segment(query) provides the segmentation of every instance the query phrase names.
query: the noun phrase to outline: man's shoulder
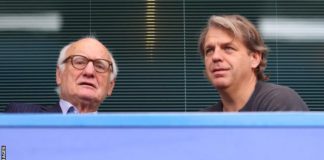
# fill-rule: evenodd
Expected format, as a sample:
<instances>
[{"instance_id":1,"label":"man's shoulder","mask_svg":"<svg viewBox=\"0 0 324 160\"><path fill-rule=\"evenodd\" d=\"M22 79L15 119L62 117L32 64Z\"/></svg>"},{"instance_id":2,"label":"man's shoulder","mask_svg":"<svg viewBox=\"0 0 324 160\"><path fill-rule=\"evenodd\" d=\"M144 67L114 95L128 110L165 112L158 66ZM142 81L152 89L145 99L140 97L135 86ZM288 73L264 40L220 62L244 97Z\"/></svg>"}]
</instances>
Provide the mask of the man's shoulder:
<instances>
[{"instance_id":1,"label":"man's shoulder","mask_svg":"<svg viewBox=\"0 0 324 160\"><path fill-rule=\"evenodd\" d=\"M42 109L44 106L36 104L25 103L17 102L11 102L13 103L9 103L6 108L5 112L14 113L29 113L42 112Z\"/></svg>"},{"instance_id":2,"label":"man's shoulder","mask_svg":"<svg viewBox=\"0 0 324 160\"><path fill-rule=\"evenodd\" d=\"M261 109L263 110L276 111L274 110L287 111L307 111L308 109L307 105L305 103L297 92L291 88L287 86L274 84L273 83L263 82L258 82L255 95L253 97L253 102L259 107L266 107L266 109Z\"/></svg>"},{"instance_id":3,"label":"man's shoulder","mask_svg":"<svg viewBox=\"0 0 324 160\"><path fill-rule=\"evenodd\" d=\"M296 91L291 88L287 86L281 85L276 84L267 82L258 82L257 89L255 90L259 90L259 92L264 94L279 95L279 96L286 95L286 96L289 95L293 94L294 95L298 95Z\"/></svg>"},{"instance_id":4,"label":"man's shoulder","mask_svg":"<svg viewBox=\"0 0 324 160\"><path fill-rule=\"evenodd\" d=\"M258 81L257 83L257 87L260 87L264 89L291 89L288 87L283 85L279 85L274 83L262 81Z\"/></svg>"},{"instance_id":5,"label":"man's shoulder","mask_svg":"<svg viewBox=\"0 0 324 160\"><path fill-rule=\"evenodd\" d=\"M59 106L58 105L48 106L41 105L37 104L26 103L16 102L11 102L13 103L9 103L6 107L5 112L10 113L39 113L62 112Z\"/></svg>"},{"instance_id":6,"label":"man's shoulder","mask_svg":"<svg viewBox=\"0 0 324 160\"><path fill-rule=\"evenodd\" d=\"M200 111L204 112L222 112L223 110L222 103L220 102L217 103L209 107L205 108Z\"/></svg>"}]
</instances>

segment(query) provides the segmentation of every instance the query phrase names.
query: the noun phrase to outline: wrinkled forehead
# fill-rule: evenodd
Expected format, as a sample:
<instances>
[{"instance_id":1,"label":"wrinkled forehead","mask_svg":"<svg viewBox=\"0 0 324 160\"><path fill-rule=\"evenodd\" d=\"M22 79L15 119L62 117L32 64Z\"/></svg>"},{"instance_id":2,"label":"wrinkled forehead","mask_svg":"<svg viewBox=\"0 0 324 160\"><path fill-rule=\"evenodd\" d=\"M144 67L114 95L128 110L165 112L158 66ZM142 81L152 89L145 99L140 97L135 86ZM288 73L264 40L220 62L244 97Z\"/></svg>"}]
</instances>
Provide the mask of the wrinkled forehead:
<instances>
[{"instance_id":1,"label":"wrinkled forehead","mask_svg":"<svg viewBox=\"0 0 324 160\"><path fill-rule=\"evenodd\" d=\"M207 34L206 32L205 42L206 44L206 40L209 38L220 38L224 40L226 39L229 42L227 43L236 41L239 42L243 42L243 39L241 34L235 34L233 31L233 30L226 28L218 26L210 26L208 29ZM223 33L223 35L220 35L216 33ZM222 36L227 35L225 36L229 38L225 38ZM214 32L217 31L219 32Z\"/></svg>"},{"instance_id":2,"label":"wrinkled forehead","mask_svg":"<svg viewBox=\"0 0 324 160\"><path fill-rule=\"evenodd\" d=\"M92 59L104 59L111 60L111 58L109 55L109 51L103 44L98 41L94 39L89 39L82 39L71 44L71 45L67 51L67 57L73 55L82 55Z\"/></svg>"}]
</instances>

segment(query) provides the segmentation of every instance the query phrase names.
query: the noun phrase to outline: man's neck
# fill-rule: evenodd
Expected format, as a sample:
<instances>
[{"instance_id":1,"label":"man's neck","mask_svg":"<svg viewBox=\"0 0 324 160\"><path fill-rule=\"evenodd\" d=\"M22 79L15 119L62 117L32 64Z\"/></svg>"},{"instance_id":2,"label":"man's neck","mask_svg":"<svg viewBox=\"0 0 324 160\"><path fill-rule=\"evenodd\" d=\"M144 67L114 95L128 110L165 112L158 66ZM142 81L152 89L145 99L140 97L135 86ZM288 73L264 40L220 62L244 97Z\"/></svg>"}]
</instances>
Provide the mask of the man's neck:
<instances>
[{"instance_id":1,"label":"man's neck","mask_svg":"<svg viewBox=\"0 0 324 160\"><path fill-rule=\"evenodd\" d=\"M69 100L62 98L63 99L67 101L73 105L75 107L76 107L79 112L79 113L83 113L96 112L98 110L100 103L99 103L92 101L80 99L76 100L76 99Z\"/></svg>"},{"instance_id":2,"label":"man's neck","mask_svg":"<svg viewBox=\"0 0 324 160\"><path fill-rule=\"evenodd\" d=\"M94 103L87 101L82 101L78 103L77 103L75 107L77 107L81 114L82 113L96 112L98 109L99 104Z\"/></svg>"},{"instance_id":3,"label":"man's neck","mask_svg":"<svg viewBox=\"0 0 324 160\"><path fill-rule=\"evenodd\" d=\"M237 112L241 110L245 105L248 101L253 93L257 82L256 78L254 78L244 83L242 83L236 87L229 88L222 90L219 91L223 105L223 111L228 112Z\"/></svg>"}]
</instances>

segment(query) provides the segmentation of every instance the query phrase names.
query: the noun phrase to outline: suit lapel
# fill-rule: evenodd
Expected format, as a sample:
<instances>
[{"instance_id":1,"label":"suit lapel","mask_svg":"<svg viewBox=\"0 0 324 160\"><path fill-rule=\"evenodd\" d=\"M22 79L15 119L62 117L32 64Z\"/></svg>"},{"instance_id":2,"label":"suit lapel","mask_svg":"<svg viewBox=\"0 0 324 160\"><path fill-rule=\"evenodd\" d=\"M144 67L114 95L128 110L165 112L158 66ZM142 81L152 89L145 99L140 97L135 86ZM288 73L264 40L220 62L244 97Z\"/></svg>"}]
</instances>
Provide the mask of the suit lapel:
<instances>
[{"instance_id":1,"label":"suit lapel","mask_svg":"<svg viewBox=\"0 0 324 160\"><path fill-rule=\"evenodd\" d=\"M60 107L59 103L54 104L56 105L46 106L42 106L42 110L43 112L56 113L62 113L61 107Z\"/></svg>"}]
</instances>

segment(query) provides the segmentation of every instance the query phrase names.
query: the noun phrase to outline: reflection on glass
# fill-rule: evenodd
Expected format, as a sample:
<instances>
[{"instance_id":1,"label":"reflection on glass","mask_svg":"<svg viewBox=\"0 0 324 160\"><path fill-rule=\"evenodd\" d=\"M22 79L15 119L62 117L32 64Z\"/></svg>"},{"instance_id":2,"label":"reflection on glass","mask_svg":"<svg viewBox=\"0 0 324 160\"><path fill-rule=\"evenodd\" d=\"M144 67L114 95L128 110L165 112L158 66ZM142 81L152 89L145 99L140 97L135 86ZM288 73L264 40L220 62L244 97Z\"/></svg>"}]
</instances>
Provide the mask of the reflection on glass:
<instances>
[{"instance_id":1,"label":"reflection on glass","mask_svg":"<svg viewBox=\"0 0 324 160\"><path fill-rule=\"evenodd\" d=\"M6 13L0 14L0 31L59 31L62 27L62 17L60 13L58 12L40 12L38 13Z\"/></svg>"},{"instance_id":2,"label":"reflection on glass","mask_svg":"<svg viewBox=\"0 0 324 160\"><path fill-rule=\"evenodd\" d=\"M146 7L146 40L145 45L146 43L146 48L149 52L151 56L153 53L152 49L153 50L155 46L155 20L156 22L155 15L155 9L156 3L155 5L155 0L147 0Z\"/></svg>"},{"instance_id":3,"label":"reflection on glass","mask_svg":"<svg viewBox=\"0 0 324 160\"><path fill-rule=\"evenodd\" d=\"M324 19L318 19L320 18L315 19L309 18L305 19L301 18L296 18L274 17L265 17L260 20L259 27L262 34L266 39L280 39L284 40L303 41L324 41Z\"/></svg>"}]
</instances>

